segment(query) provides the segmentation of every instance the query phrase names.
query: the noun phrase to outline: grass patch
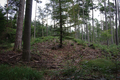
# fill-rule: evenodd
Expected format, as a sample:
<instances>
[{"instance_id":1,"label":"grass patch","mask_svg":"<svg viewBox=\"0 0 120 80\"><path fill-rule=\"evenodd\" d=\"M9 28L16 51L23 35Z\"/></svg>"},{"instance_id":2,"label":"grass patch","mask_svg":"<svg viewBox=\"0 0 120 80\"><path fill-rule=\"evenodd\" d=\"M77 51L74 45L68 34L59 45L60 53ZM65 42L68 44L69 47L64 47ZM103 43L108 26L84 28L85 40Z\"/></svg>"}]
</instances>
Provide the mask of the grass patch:
<instances>
[{"instance_id":1,"label":"grass patch","mask_svg":"<svg viewBox=\"0 0 120 80\"><path fill-rule=\"evenodd\" d=\"M16 67L11 67L7 65L0 65L0 80L42 80L43 76L43 73L41 72L36 71L38 70L34 70L28 67L20 67L14 66Z\"/></svg>"}]
</instances>

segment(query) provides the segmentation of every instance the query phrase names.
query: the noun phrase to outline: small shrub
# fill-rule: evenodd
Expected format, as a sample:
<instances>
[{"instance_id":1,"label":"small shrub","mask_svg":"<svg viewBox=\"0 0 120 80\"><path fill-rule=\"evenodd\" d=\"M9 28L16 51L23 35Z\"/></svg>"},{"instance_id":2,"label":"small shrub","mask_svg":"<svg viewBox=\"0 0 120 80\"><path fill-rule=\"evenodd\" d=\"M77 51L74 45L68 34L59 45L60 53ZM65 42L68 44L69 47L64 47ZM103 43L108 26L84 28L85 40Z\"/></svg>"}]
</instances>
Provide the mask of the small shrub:
<instances>
[{"instance_id":1,"label":"small shrub","mask_svg":"<svg viewBox=\"0 0 120 80\"><path fill-rule=\"evenodd\" d=\"M71 43L71 46L74 46L74 43Z\"/></svg>"},{"instance_id":2,"label":"small shrub","mask_svg":"<svg viewBox=\"0 0 120 80\"><path fill-rule=\"evenodd\" d=\"M89 47L93 49L97 48L96 47L95 44L91 44L87 47Z\"/></svg>"}]
</instances>

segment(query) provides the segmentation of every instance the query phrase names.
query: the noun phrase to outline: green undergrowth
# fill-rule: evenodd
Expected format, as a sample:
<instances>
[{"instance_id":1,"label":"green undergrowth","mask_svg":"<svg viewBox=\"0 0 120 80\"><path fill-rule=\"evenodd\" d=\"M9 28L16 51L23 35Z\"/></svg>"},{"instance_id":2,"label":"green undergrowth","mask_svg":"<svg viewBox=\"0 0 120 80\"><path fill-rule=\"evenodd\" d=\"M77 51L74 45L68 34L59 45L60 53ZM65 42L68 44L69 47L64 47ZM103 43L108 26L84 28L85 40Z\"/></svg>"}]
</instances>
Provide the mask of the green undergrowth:
<instances>
[{"instance_id":1,"label":"green undergrowth","mask_svg":"<svg viewBox=\"0 0 120 80\"><path fill-rule=\"evenodd\" d=\"M14 46L14 43L9 43L8 42L0 44L0 48L7 49L8 49Z\"/></svg>"},{"instance_id":2,"label":"green undergrowth","mask_svg":"<svg viewBox=\"0 0 120 80\"><path fill-rule=\"evenodd\" d=\"M58 37L48 36L46 37L44 37L36 38L35 39L33 38L32 37L31 44L32 45L36 43L41 43L47 41L53 40L54 39L58 39Z\"/></svg>"},{"instance_id":3,"label":"green undergrowth","mask_svg":"<svg viewBox=\"0 0 120 80\"><path fill-rule=\"evenodd\" d=\"M85 60L81 62L79 66L67 66L63 69L59 71L53 71L57 74L53 76L60 77L60 79L67 80L79 80L83 79L85 80L92 79L96 80L96 79L100 80L99 79L101 80L104 76L104 79L109 80L114 80L116 76L116 71L119 71L120 66L118 65L117 64L117 68L115 62L108 59L102 58L97 58L99 59L88 60L90 61Z\"/></svg>"},{"instance_id":4,"label":"green undergrowth","mask_svg":"<svg viewBox=\"0 0 120 80\"><path fill-rule=\"evenodd\" d=\"M120 51L120 45L114 45L116 44L108 45L109 46L100 44L92 43L88 46L93 49L98 49L105 53L109 53L111 56L111 54L114 55L118 55L118 54ZM85 47L88 45L88 42L78 39L73 38L72 40L79 45L81 45Z\"/></svg>"},{"instance_id":5,"label":"green undergrowth","mask_svg":"<svg viewBox=\"0 0 120 80\"><path fill-rule=\"evenodd\" d=\"M87 46L87 42L84 41L79 39L73 39L73 41L79 45L81 45L85 47Z\"/></svg>"},{"instance_id":6,"label":"green undergrowth","mask_svg":"<svg viewBox=\"0 0 120 80\"><path fill-rule=\"evenodd\" d=\"M104 59L99 58L97 59L86 61L82 64L84 64L84 67L82 68L92 69L90 70L99 71L105 73L107 73L114 72L116 68L116 67L115 63L110 60L106 59L102 58Z\"/></svg>"},{"instance_id":7,"label":"green undergrowth","mask_svg":"<svg viewBox=\"0 0 120 80\"><path fill-rule=\"evenodd\" d=\"M118 54L120 51L120 45L116 45L114 44L107 46L108 45L95 44L94 42L93 47L94 45L95 49L100 49L101 51L105 53L109 53L111 55L115 55L113 56L118 55L120 54Z\"/></svg>"},{"instance_id":8,"label":"green undergrowth","mask_svg":"<svg viewBox=\"0 0 120 80\"><path fill-rule=\"evenodd\" d=\"M116 62L109 59L102 58L98 58L98 59L89 60L89 61L86 60L82 62L81 66L83 70L84 71L88 72L85 74L90 73L91 76L98 77L103 76L105 78L109 80L111 80L115 79L117 73L115 72L119 71L120 65L116 64Z\"/></svg>"},{"instance_id":9,"label":"green undergrowth","mask_svg":"<svg viewBox=\"0 0 120 80\"><path fill-rule=\"evenodd\" d=\"M16 67L18 66L13 67L6 65L0 65L0 80L42 80L43 76L43 73L42 72L38 72L37 70L32 69L28 67Z\"/></svg>"},{"instance_id":10,"label":"green undergrowth","mask_svg":"<svg viewBox=\"0 0 120 80\"><path fill-rule=\"evenodd\" d=\"M53 77L51 78L57 77L57 79L64 80L79 80L81 76L82 78L83 74L82 76L83 72L84 71L79 70L76 66L65 66L64 69L60 70L51 70L53 71L49 72L49 76Z\"/></svg>"}]
</instances>

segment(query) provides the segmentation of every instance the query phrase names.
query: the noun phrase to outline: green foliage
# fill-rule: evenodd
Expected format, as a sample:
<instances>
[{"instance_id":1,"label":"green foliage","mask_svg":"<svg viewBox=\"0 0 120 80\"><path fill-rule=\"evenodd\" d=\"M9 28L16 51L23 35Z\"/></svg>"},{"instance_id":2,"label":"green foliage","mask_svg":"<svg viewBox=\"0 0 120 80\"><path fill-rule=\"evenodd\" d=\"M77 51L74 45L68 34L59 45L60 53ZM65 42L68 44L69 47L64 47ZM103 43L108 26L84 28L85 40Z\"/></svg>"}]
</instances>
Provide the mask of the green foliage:
<instances>
[{"instance_id":1,"label":"green foliage","mask_svg":"<svg viewBox=\"0 0 120 80\"><path fill-rule=\"evenodd\" d=\"M73 41L79 45L81 45L85 47L87 46L87 43L85 41L78 39L73 39Z\"/></svg>"},{"instance_id":2,"label":"green foliage","mask_svg":"<svg viewBox=\"0 0 120 80\"><path fill-rule=\"evenodd\" d=\"M107 40L111 38L111 35L110 30L105 30L107 31L103 31L101 35L102 39L103 40Z\"/></svg>"},{"instance_id":3,"label":"green foliage","mask_svg":"<svg viewBox=\"0 0 120 80\"><path fill-rule=\"evenodd\" d=\"M36 71L38 70L34 70L28 67L20 67L14 66L16 67L11 67L7 65L0 65L0 80L41 80L43 76L43 73L41 72Z\"/></svg>"},{"instance_id":4,"label":"green foliage","mask_svg":"<svg viewBox=\"0 0 120 80\"><path fill-rule=\"evenodd\" d=\"M68 67L62 70L62 75L65 76L72 76L75 72L77 69L75 66L71 66L73 67Z\"/></svg>"},{"instance_id":5,"label":"green foliage","mask_svg":"<svg viewBox=\"0 0 120 80\"><path fill-rule=\"evenodd\" d=\"M104 59L99 58L97 59L92 60L88 61L85 61L83 67L83 68L88 69L95 71L101 72L104 73L110 73L115 71L116 67L115 63L110 60L105 59L103 58Z\"/></svg>"},{"instance_id":6,"label":"green foliage","mask_svg":"<svg viewBox=\"0 0 120 80\"><path fill-rule=\"evenodd\" d=\"M97 48L96 47L96 45L94 44L90 44L89 47L93 49Z\"/></svg>"},{"instance_id":7,"label":"green foliage","mask_svg":"<svg viewBox=\"0 0 120 80\"><path fill-rule=\"evenodd\" d=\"M71 43L71 46L74 46L74 43Z\"/></svg>"},{"instance_id":8,"label":"green foliage","mask_svg":"<svg viewBox=\"0 0 120 80\"><path fill-rule=\"evenodd\" d=\"M96 44L92 44L96 47L94 48L97 48L106 53L109 53L113 55L118 55L118 54L120 51L120 45L117 45L113 44L108 46L106 45Z\"/></svg>"},{"instance_id":9,"label":"green foliage","mask_svg":"<svg viewBox=\"0 0 120 80\"><path fill-rule=\"evenodd\" d=\"M36 38L31 41L31 45L35 44L36 43L41 43L47 41L55 39L53 38L59 39L57 37L49 36L45 37Z\"/></svg>"},{"instance_id":10,"label":"green foliage","mask_svg":"<svg viewBox=\"0 0 120 80\"><path fill-rule=\"evenodd\" d=\"M36 38L42 37L44 34L44 36L48 36L49 35L50 37L52 35L53 31L53 30L52 26L46 26L43 24L39 22L41 21L32 21L31 26L31 35L34 36L34 28L36 25L36 34L35 32ZM42 34L42 29L43 31L43 35ZM48 35L46 34L48 33ZM47 29L48 29L48 30L47 31Z\"/></svg>"},{"instance_id":11,"label":"green foliage","mask_svg":"<svg viewBox=\"0 0 120 80\"><path fill-rule=\"evenodd\" d=\"M14 43L2 42L2 44L0 44L0 48L7 49L9 49L13 47L14 45Z\"/></svg>"},{"instance_id":12,"label":"green foliage","mask_svg":"<svg viewBox=\"0 0 120 80\"><path fill-rule=\"evenodd\" d=\"M8 41L11 42L15 42L15 39L16 29L15 29L8 27L7 26L6 32L7 30Z\"/></svg>"}]
</instances>

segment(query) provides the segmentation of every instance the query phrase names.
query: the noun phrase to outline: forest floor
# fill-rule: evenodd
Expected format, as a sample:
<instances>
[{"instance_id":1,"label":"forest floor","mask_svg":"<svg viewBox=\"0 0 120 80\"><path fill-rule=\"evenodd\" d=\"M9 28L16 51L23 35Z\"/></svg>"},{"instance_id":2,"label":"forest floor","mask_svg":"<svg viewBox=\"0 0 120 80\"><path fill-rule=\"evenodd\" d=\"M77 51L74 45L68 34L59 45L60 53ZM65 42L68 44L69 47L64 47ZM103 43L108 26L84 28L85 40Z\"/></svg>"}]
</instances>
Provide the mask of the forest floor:
<instances>
[{"instance_id":1,"label":"forest floor","mask_svg":"<svg viewBox=\"0 0 120 80\"><path fill-rule=\"evenodd\" d=\"M55 73L54 71L58 71L62 70L68 67L72 66L76 66L78 68L76 69L81 69L80 65L82 64L82 61L87 60L91 60L99 58L104 58L104 54L98 49L93 49L89 47L85 47L74 42L70 40L65 40L63 43L63 47L61 48L58 47L59 44L55 39L53 40L40 43L37 43L31 46L31 61L29 62L23 62L21 58L22 58L22 52L20 51L15 52L10 50L6 51L5 49L1 48L0 49L0 64L8 64L12 66L28 66L32 68L34 68L40 71L43 70L45 71L44 76L45 74L45 80L66 80L68 80L64 78L64 79L61 78L60 74L63 74L59 72L59 76L60 77L56 76L57 72ZM97 78L95 79L90 79L93 77L89 75L87 75L86 79L78 78L80 79L73 79L74 80L97 80ZM50 75L49 74L49 73L53 75L52 76ZM54 72L52 74L51 71L52 71ZM73 80L71 79L67 79L70 80ZM102 76L101 74L100 76ZM99 78L98 80L100 80Z\"/></svg>"}]
</instances>

